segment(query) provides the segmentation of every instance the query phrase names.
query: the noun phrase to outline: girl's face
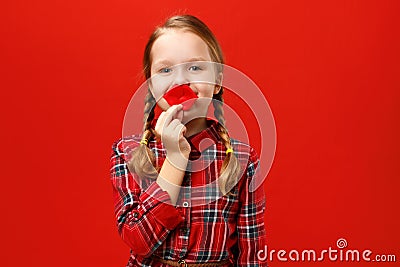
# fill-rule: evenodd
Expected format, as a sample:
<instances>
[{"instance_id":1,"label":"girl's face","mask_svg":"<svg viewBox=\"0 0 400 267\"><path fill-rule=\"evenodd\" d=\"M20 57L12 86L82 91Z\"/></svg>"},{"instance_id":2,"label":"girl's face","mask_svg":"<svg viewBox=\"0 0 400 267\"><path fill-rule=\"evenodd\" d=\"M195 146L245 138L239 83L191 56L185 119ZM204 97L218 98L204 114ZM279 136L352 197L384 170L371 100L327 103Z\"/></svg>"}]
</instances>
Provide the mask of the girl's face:
<instances>
[{"instance_id":1,"label":"girl's face","mask_svg":"<svg viewBox=\"0 0 400 267\"><path fill-rule=\"evenodd\" d=\"M184 121L189 121L196 117L203 116L207 113L208 107L214 94L219 92L215 85L220 78L216 73L215 63L212 63L208 48L205 42L198 36L192 32L181 30L166 30L154 43L151 52L152 63L151 64L151 70L150 89L158 104L163 111L167 110L170 106L163 97L167 91L178 85L184 84L188 84L195 94L199 97L190 109L184 112Z\"/></svg>"}]
</instances>

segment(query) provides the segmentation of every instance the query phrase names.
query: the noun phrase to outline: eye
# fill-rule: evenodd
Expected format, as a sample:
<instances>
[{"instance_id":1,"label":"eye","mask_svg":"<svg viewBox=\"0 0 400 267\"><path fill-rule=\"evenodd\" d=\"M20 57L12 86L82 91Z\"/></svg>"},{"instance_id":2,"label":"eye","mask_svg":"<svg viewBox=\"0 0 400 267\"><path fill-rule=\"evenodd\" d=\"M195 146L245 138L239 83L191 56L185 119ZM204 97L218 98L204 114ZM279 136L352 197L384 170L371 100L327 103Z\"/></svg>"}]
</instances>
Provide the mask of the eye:
<instances>
[{"instance_id":1,"label":"eye","mask_svg":"<svg viewBox=\"0 0 400 267\"><path fill-rule=\"evenodd\" d=\"M198 71L202 70L202 68L198 66L194 65L189 67L189 71Z\"/></svg>"},{"instance_id":2,"label":"eye","mask_svg":"<svg viewBox=\"0 0 400 267\"><path fill-rule=\"evenodd\" d=\"M159 71L159 73L169 73L173 70L171 68L165 67L166 68L161 68Z\"/></svg>"}]
</instances>

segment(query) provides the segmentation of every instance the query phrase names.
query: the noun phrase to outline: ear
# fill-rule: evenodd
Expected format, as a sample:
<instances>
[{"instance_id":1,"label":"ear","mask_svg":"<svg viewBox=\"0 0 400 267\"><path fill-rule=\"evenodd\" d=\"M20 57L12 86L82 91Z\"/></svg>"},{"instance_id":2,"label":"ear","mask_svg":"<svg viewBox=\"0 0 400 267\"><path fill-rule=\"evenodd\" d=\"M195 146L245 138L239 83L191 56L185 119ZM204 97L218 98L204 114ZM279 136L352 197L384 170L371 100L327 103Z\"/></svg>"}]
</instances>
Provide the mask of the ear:
<instances>
[{"instance_id":1,"label":"ear","mask_svg":"<svg viewBox=\"0 0 400 267\"><path fill-rule=\"evenodd\" d=\"M223 73L221 72L217 75L216 80L216 82L214 83L216 83L214 91L214 94L218 94L220 91L222 87L223 75Z\"/></svg>"}]
</instances>

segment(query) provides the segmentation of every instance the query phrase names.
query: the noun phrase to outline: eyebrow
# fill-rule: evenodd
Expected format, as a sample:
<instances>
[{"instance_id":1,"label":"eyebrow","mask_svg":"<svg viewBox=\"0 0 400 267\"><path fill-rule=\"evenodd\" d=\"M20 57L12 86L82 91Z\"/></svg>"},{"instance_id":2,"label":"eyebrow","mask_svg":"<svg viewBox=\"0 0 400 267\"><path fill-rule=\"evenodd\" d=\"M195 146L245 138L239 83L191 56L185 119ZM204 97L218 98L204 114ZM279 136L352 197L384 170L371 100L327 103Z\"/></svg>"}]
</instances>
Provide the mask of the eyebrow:
<instances>
[{"instance_id":1,"label":"eyebrow","mask_svg":"<svg viewBox=\"0 0 400 267\"><path fill-rule=\"evenodd\" d=\"M161 60L159 61L158 61L151 65L154 65L152 66L167 65L171 65L171 62L168 60Z\"/></svg>"},{"instance_id":2,"label":"eyebrow","mask_svg":"<svg viewBox=\"0 0 400 267\"><path fill-rule=\"evenodd\" d=\"M200 56L201 57L195 57L191 58L185 62L201 61L210 61L208 60L207 60L204 58Z\"/></svg>"},{"instance_id":3,"label":"eyebrow","mask_svg":"<svg viewBox=\"0 0 400 267\"><path fill-rule=\"evenodd\" d=\"M168 66L173 65L172 63L172 62L166 59L162 59L164 60L160 60L154 63L153 66ZM207 60L203 57L199 56L201 57L193 57L181 63L178 64L181 64L183 64L187 62L204 61L210 61L208 60ZM177 64L175 64L174 65L179 65Z\"/></svg>"}]
</instances>

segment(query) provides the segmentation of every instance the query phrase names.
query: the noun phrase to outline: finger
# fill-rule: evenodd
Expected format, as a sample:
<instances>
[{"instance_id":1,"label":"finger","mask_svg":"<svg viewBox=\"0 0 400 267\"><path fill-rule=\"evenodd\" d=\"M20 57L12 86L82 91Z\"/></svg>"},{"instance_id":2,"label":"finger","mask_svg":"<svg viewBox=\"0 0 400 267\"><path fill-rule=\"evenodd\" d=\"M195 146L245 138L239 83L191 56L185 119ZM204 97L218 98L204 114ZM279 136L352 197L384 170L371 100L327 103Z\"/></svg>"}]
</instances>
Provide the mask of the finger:
<instances>
[{"instance_id":1,"label":"finger","mask_svg":"<svg viewBox=\"0 0 400 267\"><path fill-rule=\"evenodd\" d=\"M157 121L155 128L155 131L159 133L160 135L162 132L163 127L164 129L165 113L166 112L162 112L158 118Z\"/></svg>"},{"instance_id":2,"label":"finger","mask_svg":"<svg viewBox=\"0 0 400 267\"><path fill-rule=\"evenodd\" d=\"M178 132L180 137L182 137L186 131L186 127L182 124L181 123L175 127L175 131L176 131Z\"/></svg>"},{"instance_id":3,"label":"finger","mask_svg":"<svg viewBox=\"0 0 400 267\"><path fill-rule=\"evenodd\" d=\"M180 124L182 123L177 119L173 119L169 125L167 126L171 131L175 131L176 127Z\"/></svg>"},{"instance_id":4,"label":"finger","mask_svg":"<svg viewBox=\"0 0 400 267\"><path fill-rule=\"evenodd\" d=\"M184 125L181 130L182 137L183 136L184 136L187 130L187 129Z\"/></svg>"},{"instance_id":5,"label":"finger","mask_svg":"<svg viewBox=\"0 0 400 267\"><path fill-rule=\"evenodd\" d=\"M163 141L165 141L163 138L173 139L173 140L177 141L179 138L179 132L176 132L175 128L180 124L181 124L179 120L175 119L171 122L171 123L164 128L163 129L162 137Z\"/></svg>"},{"instance_id":6,"label":"finger","mask_svg":"<svg viewBox=\"0 0 400 267\"><path fill-rule=\"evenodd\" d=\"M177 111L175 118L176 116L176 120L177 119L182 122L183 118L183 110L178 110L180 111Z\"/></svg>"},{"instance_id":7,"label":"finger","mask_svg":"<svg viewBox=\"0 0 400 267\"><path fill-rule=\"evenodd\" d=\"M165 121L166 125L168 125L175 115L180 109L181 111L183 107L180 103L179 105L174 105L167 110L165 116Z\"/></svg>"}]
</instances>

